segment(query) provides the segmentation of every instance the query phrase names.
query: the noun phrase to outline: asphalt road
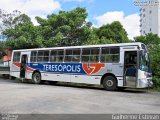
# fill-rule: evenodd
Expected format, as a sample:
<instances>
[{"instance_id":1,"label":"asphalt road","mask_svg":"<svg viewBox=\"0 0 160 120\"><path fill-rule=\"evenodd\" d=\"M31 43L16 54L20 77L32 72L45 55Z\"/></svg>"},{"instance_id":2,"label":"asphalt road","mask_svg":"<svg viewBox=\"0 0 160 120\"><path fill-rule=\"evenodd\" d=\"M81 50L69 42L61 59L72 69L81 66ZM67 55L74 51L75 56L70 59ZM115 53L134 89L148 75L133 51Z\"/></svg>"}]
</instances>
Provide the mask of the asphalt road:
<instances>
[{"instance_id":1,"label":"asphalt road","mask_svg":"<svg viewBox=\"0 0 160 120\"><path fill-rule=\"evenodd\" d=\"M18 81L12 80L6 80L0 78L0 113L25 114L58 114L86 114L106 114L113 113L111 114L120 113L155 113L153 114L160 113L160 93L154 93L148 92L141 90L127 90L119 92L112 92L103 90L103 89L91 87L77 87L61 85L38 85L26 83L22 83Z\"/></svg>"}]
</instances>

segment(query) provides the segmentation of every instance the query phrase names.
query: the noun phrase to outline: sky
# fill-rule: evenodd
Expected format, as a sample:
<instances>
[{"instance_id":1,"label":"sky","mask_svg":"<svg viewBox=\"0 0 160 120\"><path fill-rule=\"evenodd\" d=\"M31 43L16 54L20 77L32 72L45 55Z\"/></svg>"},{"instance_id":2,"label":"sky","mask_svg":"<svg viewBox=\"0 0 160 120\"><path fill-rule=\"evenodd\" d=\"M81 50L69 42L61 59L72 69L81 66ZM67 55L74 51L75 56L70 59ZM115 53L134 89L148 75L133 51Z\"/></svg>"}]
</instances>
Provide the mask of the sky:
<instances>
[{"instance_id":1,"label":"sky","mask_svg":"<svg viewBox=\"0 0 160 120\"><path fill-rule=\"evenodd\" d=\"M18 10L26 14L31 17L32 21L36 26L38 24L37 23L35 19L35 16L39 16L45 19L48 14L57 13L61 10L68 11L72 10L78 6L81 7L85 7L87 10L88 16L87 21L91 21L95 27L99 27L105 24L108 24L113 22L114 21L120 21L123 26L126 30L130 39L133 39L133 37L140 35L140 26L139 28L140 22L139 23L140 17L139 15L140 13L140 8L139 6L135 6L134 3L135 0L0 0L0 9L2 9L8 12L12 12L14 10Z\"/></svg>"}]
</instances>

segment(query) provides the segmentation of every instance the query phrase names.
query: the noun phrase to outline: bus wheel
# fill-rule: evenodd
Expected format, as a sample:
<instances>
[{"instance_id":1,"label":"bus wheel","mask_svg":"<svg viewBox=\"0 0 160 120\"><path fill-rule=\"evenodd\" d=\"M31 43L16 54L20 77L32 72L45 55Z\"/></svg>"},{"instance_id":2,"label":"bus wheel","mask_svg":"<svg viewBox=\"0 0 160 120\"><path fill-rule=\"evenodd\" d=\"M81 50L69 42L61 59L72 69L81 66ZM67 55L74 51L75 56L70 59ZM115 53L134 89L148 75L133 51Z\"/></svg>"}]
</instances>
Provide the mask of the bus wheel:
<instances>
[{"instance_id":1,"label":"bus wheel","mask_svg":"<svg viewBox=\"0 0 160 120\"><path fill-rule=\"evenodd\" d=\"M104 76L103 82L103 86L105 90L112 91L117 90L117 80L112 76L106 76L105 78Z\"/></svg>"},{"instance_id":2,"label":"bus wheel","mask_svg":"<svg viewBox=\"0 0 160 120\"><path fill-rule=\"evenodd\" d=\"M40 84L41 82L41 74L39 72L35 72L32 76L32 82L35 84Z\"/></svg>"}]
</instances>

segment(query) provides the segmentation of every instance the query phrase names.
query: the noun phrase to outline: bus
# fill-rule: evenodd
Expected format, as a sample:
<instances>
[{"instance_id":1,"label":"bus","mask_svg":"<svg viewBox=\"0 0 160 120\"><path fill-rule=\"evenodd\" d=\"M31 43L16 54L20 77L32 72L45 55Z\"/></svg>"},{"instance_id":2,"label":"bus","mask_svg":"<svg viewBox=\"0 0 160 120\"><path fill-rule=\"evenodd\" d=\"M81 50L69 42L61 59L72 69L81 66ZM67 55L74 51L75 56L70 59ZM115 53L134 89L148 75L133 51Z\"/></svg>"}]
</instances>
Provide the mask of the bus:
<instances>
[{"instance_id":1,"label":"bus","mask_svg":"<svg viewBox=\"0 0 160 120\"><path fill-rule=\"evenodd\" d=\"M145 44L138 42L133 43L108 44L98 45L74 46L63 47L41 48L31 49L13 50L11 61L10 71L10 75L17 78L30 79L33 83L38 84L43 81L47 81L53 83L60 82L58 81L66 82L81 83L88 84L99 85L103 86L105 90L114 91L112 90L122 89L128 87L139 88L143 88L152 87L153 83L152 82L152 76L151 72L150 63L149 52Z\"/></svg>"}]
</instances>

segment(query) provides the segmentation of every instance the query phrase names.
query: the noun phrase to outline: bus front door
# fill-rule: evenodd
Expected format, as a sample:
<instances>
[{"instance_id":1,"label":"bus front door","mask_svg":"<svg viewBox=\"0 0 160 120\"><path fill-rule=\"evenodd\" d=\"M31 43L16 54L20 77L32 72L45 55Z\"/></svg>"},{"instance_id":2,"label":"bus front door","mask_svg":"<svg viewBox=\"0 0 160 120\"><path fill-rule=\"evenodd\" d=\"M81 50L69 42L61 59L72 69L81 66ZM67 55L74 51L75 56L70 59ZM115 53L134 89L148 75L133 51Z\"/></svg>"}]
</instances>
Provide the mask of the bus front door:
<instances>
[{"instance_id":1,"label":"bus front door","mask_svg":"<svg viewBox=\"0 0 160 120\"><path fill-rule=\"evenodd\" d=\"M20 78L25 78L26 69L27 59L27 55L25 54L21 56L21 65L20 74Z\"/></svg>"},{"instance_id":2,"label":"bus front door","mask_svg":"<svg viewBox=\"0 0 160 120\"><path fill-rule=\"evenodd\" d=\"M124 86L131 87L136 87L137 83L137 65L138 67L137 63L138 59L137 61L138 57L137 59L137 51L125 51L124 58Z\"/></svg>"}]
</instances>

